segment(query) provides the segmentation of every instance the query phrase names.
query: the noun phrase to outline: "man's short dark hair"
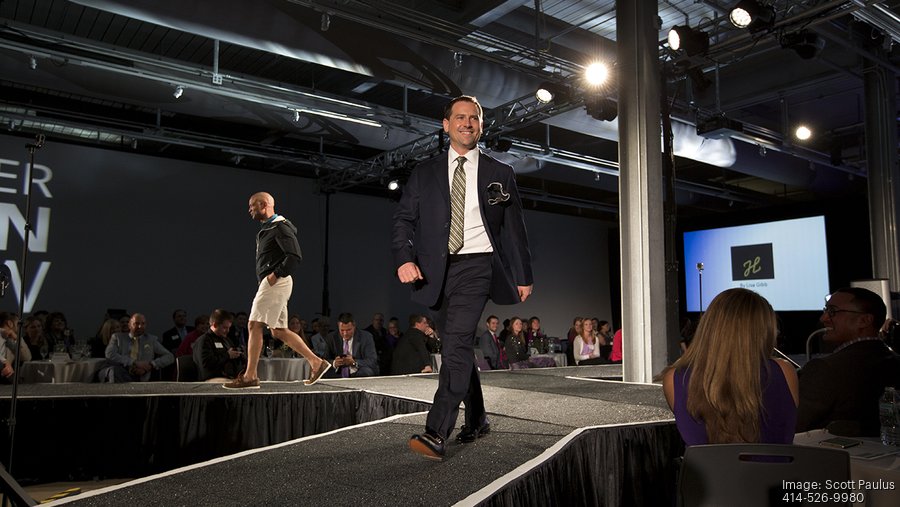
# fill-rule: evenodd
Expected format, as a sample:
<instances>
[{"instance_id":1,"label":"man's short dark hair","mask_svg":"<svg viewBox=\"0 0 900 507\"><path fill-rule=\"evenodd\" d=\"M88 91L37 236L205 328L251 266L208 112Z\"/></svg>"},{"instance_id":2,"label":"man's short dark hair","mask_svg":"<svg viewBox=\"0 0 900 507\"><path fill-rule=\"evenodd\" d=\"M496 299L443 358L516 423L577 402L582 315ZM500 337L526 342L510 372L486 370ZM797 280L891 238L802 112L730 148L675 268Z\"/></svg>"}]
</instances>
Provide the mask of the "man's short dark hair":
<instances>
[{"instance_id":1,"label":"man's short dark hair","mask_svg":"<svg viewBox=\"0 0 900 507\"><path fill-rule=\"evenodd\" d=\"M499 323L499 318L495 315L489 315L486 320L485 322L489 322L492 319L497 319Z\"/></svg>"},{"instance_id":2,"label":"man's short dark hair","mask_svg":"<svg viewBox=\"0 0 900 507\"><path fill-rule=\"evenodd\" d=\"M222 325L226 321L234 321L234 315L227 311L222 309L216 309L209 315L209 322L210 326L218 326Z\"/></svg>"},{"instance_id":3,"label":"man's short dark hair","mask_svg":"<svg viewBox=\"0 0 900 507\"><path fill-rule=\"evenodd\" d=\"M867 289L859 287L847 287L836 290L836 294L838 292L850 294L853 298L850 302L858 307L859 311L873 316L873 329L876 331L880 330L886 319L886 307L882 298L877 294Z\"/></svg>"},{"instance_id":4,"label":"man's short dark hair","mask_svg":"<svg viewBox=\"0 0 900 507\"><path fill-rule=\"evenodd\" d=\"M421 314L411 314L409 317L409 327L414 327L416 323L417 324L427 319L426 318L425 316Z\"/></svg>"},{"instance_id":5,"label":"man's short dark hair","mask_svg":"<svg viewBox=\"0 0 900 507\"><path fill-rule=\"evenodd\" d=\"M348 324L355 324L355 322L354 318L352 314L348 312L343 312L345 313L341 313L338 317L338 321L339 323Z\"/></svg>"},{"instance_id":6,"label":"man's short dark hair","mask_svg":"<svg viewBox=\"0 0 900 507\"><path fill-rule=\"evenodd\" d=\"M445 107L443 113L443 118L449 120L452 113L452 109L455 104L459 102L469 102L475 104L478 112L479 117L483 117L483 109L476 97L472 96L465 95L461 95L451 100Z\"/></svg>"},{"instance_id":7,"label":"man's short dark hair","mask_svg":"<svg viewBox=\"0 0 900 507\"><path fill-rule=\"evenodd\" d=\"M182 309L177 309L173 311L172 315L172 319L174 320L176 315L180 312L185 314L186 316L186 311Z\"/></svg>"}]
</instances>

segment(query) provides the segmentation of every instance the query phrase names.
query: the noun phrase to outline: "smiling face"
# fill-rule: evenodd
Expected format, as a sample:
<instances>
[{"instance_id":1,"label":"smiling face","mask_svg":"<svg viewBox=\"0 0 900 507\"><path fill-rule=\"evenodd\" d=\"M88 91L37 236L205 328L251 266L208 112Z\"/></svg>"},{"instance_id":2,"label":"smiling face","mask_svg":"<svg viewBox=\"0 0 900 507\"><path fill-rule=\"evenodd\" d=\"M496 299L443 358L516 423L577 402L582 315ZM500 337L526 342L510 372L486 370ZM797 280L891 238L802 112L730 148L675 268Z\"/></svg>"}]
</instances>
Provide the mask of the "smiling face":
<instances>
[{"instance_id":1,"label":"smiling face","mask_svg":"<svg viewBox=\"0 0 900 507\"><path fill-rule=\"evenodd\" d=\"M860 311L857 305L853 303L853 295L843 292L836 292L829 297L825 308L820 319L826 329L823 339L829 342L842 343L864 335L872 316Z\"/></svg>"},{"instance_id":2,"label":"smiling face","mask_svg":"<svg viewBox=\"0 0 900 507\"><path fill-rule=\"evenodd\" d=\"M523 323L521 319L516 318L511 322L510 326L513 333L517 335L522 332L523 328Z\"/></svg>"},{"instance_id":3,"label":"smiling face","mask_svg":"<svg viewBox=\"0 0 900 507\"><path fill-rule=\"evenodd\" d=\"M475 103L465 100L461 100L453 104L449 117L443 120L443 127L450 139L450 145L459 155L464 155L469 151L475 148L482 132L482 117L479 113L479 108Z\"/></svg>"}]
</instances>

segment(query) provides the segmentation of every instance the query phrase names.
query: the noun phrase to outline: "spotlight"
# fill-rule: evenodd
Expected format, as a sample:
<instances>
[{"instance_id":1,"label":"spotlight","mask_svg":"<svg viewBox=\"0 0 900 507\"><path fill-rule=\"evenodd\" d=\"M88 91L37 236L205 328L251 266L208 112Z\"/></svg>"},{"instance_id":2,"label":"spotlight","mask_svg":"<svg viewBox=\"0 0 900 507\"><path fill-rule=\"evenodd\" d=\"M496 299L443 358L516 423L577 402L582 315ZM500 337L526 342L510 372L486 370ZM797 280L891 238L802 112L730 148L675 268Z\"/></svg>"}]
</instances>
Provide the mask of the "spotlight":
<instances>
[{"instance_id":1,"label":"spotlight","mask_svg":"<svg viewBox=\"0 0 900 507\"><path fill-rule=\"evenodd\" d=\"M803 141L810 139L812 135L812 131L808 127L804 125L799 125L796 129L794 134L797 139Z\"/></svg>"},{"instance_id":2,"label":"spotlight","mask_svg":"<svg viewBox=\"0 0 900 507\"><path fill-rule=\"evenodd\" d=\"M183 95L184 91L184 87L180 85L176 86L173 92L173 98L178 99Z\"/></svg>"},{"instance_id":3,"label":"spotlight","mask_svg":"<svg viewBox=\"0 0 900 507\"><path fill-rule=\"evenodd\" d=\"M825 44L825 40L816 34L803 29L802 31L783 35L780 41L782 48L794 50L802 59L811 59L818 55L824 48Z\"/></svg>"},{"instance_id":4,"label":"spotlight","mask_svg":"<svg viewBox=\"0 0 900 507\"><path fill-rule=\"evenodd\" d=\"M588 83L593 86L598 86L604 83L607 79L609 75L609 69L603 62L595 62L588 66L585 71L585 77Z\"/></svg>"},{"instance_id":5,"label":"spotlight","mask_svg":"<svg viewBox=\"0 0 900 507\"><path fill-rule=\"evenodd\" d=\"M29 59L29 65L31 70L36 70L38 64L35 56L31 55Z\"/></svg>"},{"instance_id":6,"label":"spotlight","mask_svg":"<svg viewBox=\"0 0 900 507\"><path fill-rule=\"evenodd\" d=\"M774 7L762 5L757 0L740 0L730 11L729 18L734 26L740 28L746 28L752 33L768 28L774 24L775 16L775 12Z\"/></svg>"},{"instance_id":7,"label":"spotlight","mask_svg":"<svg viewBox=\"0 0 900 507\"><path fill-rule=\"evenodd\" d=\"M299 122L300 118L300 114L299 110L294 110L293 115L293 121L295 122Z\"/></svg>"},{"instance_id":8,"label":"spotlight","mask_svg":"<svg viewBox=\"0 0 900 507\"><path fill-rule=\"evenodd\" d=\"M564 87L556 83L547 81L542 83L536 90L535 97L539 102L545 104L555 100L558 103L565 100L566 92Z\"/></svg>"},{"instance_id":9,"label":"spotlight","mask_svg":"<svg viewBox=\"0 0 900 507\"><path fill-rule=\"evenodd\" d=\"M675 51L683 50L688 56L693 56L705 53L709 48L709 37L707 33L693 29L688 26L680 26L676 25L669 31L668 38L668 42L671 49Z\"/></svg>"},{"instance_id":10,"label":"spotlight","mask_svg":"<svg viewBox=\"0 0 900 507\"><path fill-rule=\"evenodd\" d=\"M330 15L327 13L322 13L321 18L321 22L320 27L321 31L325 32L326 30L327 32L330 27Z\"/></svg>"},{"instance_id":11,"label":"spotlight","mask_svg":"<svg viewBox=\"0 0 900 507\"><path fill-rule=\"evenodd\" d=\"M453 55L454 68L459 68L462 66L464 57L463 53L459 52L454 52Z\"/></svg>"},{"instance_id":12,"label":"spotlight","mask_svg":"<svg viewBox=\"0 0 900 507\"><path fill-rule=\"evenodd\" d=\"M135 138L133 138L131 144L131 148L136 150L138 147L138 140Z\"/></svg>"},{"instance_id":13,"label":"spotlight","mask_svg":"<svg viewBox=\"0 0 900 507\"><path fill-rule=\"evenodd\" d=\"M603 96L600 96L587 99L585 107L587 114L595 119L605 121L613 121L617 116L617 103L611 99Z\"/></svg>"},{"instance_id":14,"label":"spotlight","mask_svg":"<svg viewBox=\"0 0 900 507\"><path fill-rule=\"evenodd\" d=\"M395 191L399 190L400 186L399 181L395 179L388 181L387 187L389 191Z\"/></svg>"}]
</instances>

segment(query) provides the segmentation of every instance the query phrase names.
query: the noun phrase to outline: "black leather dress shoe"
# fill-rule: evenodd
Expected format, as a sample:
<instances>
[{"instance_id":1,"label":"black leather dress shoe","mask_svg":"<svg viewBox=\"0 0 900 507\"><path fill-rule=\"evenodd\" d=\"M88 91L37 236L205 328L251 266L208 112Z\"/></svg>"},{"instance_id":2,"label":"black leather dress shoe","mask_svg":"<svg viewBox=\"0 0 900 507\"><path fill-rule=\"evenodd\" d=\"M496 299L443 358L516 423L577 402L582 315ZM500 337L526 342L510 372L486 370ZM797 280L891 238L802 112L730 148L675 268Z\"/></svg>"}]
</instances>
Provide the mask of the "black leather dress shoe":
<instances>
[{"instance_id":1,"label":"black leather dress shoe","mask_svg":"<svg viewBox=\"0 0 900 507\"><path fill-rule=\"evenodd\" d=\"M431 432L426 431L422 435L416 434L409 439L408 444L412 451L428 459L439 461L443 460L445 453L444 439L439 436Z\"/></svg>"},{"instance_id":2,"label":"black leather dress shoe","mask_svg":"<svg viewBox=\"0 0 900 507\"><path fill-rule=\"evenodd\" d=\"M478 438L480 438L490 433L490 423L486 422L480 426L475 427L464 425L455 439L462 443L472 443Z\"/></svg>"}]
</instances>

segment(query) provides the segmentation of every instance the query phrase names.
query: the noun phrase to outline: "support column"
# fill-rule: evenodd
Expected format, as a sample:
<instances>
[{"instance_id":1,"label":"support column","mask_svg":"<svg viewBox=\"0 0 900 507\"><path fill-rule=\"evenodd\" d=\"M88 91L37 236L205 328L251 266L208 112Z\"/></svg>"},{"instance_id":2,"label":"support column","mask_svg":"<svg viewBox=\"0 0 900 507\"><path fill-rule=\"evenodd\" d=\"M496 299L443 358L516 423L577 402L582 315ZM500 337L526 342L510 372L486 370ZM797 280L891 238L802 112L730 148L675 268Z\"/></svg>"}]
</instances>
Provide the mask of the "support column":
<instances>
[{"instance_id":1,"label":"support column","mask_svg":"<svg viewBox=\"0 0 900 507\"><path fill-rule=\"evenodd\" d=\"M889 279L890 291L900 291L900 251L898 247L898 186L900 182L897 155L898 134L896 124L896 73L868 60L864 69L866 160L868 175L868 191L873 277Z\"/></svg>"},{"instance_id":2,"label":"support column","mask_svg":"<svg viewBox=\"0 0 900 507\"><path fill-rule=\"evenodd\" d=\"M650 382L654 374L659 373L666 364L666 277L664 261L663 183L662 178L660 112L659 104L660 84L658 50L657 2L653 0L616 0L619 151L620 173L619 182L622 288L623 358L624 381Z\"/></svg>"}]
</instances>

